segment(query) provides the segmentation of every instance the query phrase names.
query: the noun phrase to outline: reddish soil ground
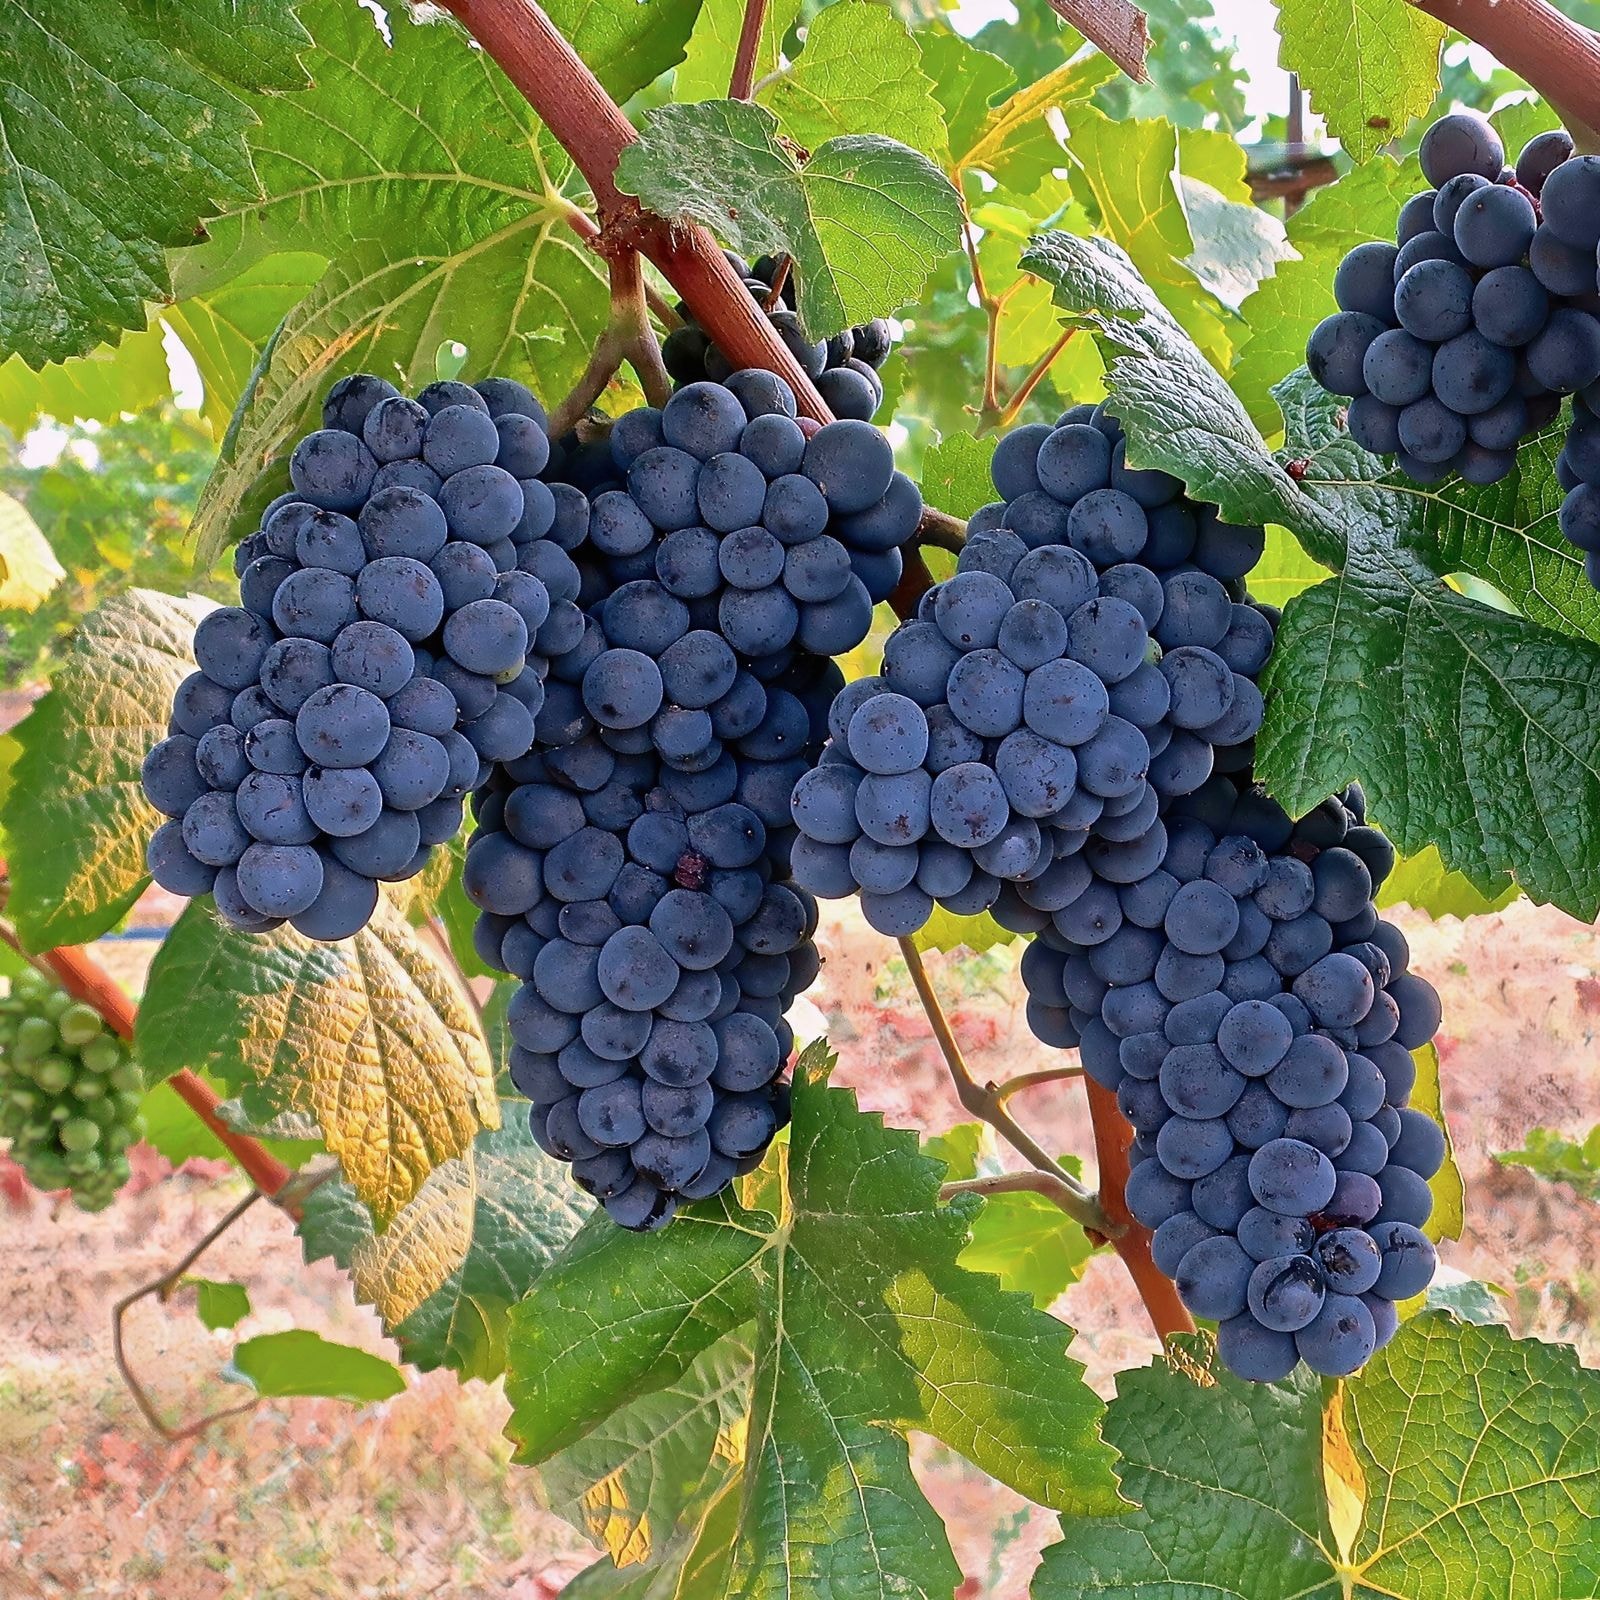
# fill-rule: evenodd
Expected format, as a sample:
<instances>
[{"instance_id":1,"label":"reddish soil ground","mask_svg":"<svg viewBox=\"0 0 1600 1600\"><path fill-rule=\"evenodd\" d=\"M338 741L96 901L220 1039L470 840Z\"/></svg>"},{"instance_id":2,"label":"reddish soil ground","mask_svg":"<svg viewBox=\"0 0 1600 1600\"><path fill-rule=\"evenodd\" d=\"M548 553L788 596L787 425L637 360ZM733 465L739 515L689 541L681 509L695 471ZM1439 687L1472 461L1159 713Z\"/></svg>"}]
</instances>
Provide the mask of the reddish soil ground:
<instances>
[{"instance_id":1,"label":"reddish soil ground","mask_svg":"<svg viewBox=\"0 0 1600 1600\"><path fill-rule=\"evenodd\" d=\"M499 1386L459 1385L448 1375L413 1376L404 1395L364 1409L320 1400L272 1402L177 1445L164 1445L141 1420L112 1363L109 1304L164 1269L243 1192L235 1179L208 1168L169 1176L151 1162L143 1180L98 1218L12 1193L0 1206L10 1245L0 1258L6 1337L0 1348L0 1596L11 1597L136 1597L140 1600L410 1600L549 1600L593 1554L570 1529L540 1508L533 1477L509 1466ZM1591 1365L1600 1357L1599 1210L1494 1159L1536 1123L1577 1131L1600 1121L1594 1033L1600 1014L1600 936L1556 913L1522 906L1465 924L1401 914L1418 966L1444 992L1443 1094L1468 1192L1466 1237L1442 1251L1451 1269L1502 1286L1516 1331L1575 1343ZM194 1417L240 1397L219 1375L235 1336L300 1325L393 1356L372 1314L354 1305L348 1281L326 1263L306 1270L286 1220L257 1206L199 1271L246 1281L256 1309L234 1334L207 1334L184 1294L165 1307L146 1301L129 1321L130 1356L168 1418ZM963 1119L907 980L887 945L849 913L830 915L822 938L829 961L813 998L841 1057L837 1077L893 1122L937 1131ZM1053 1520L922 1441L917 1463L969 1576L962 1595L1019 1600ZM1041 1064L1023 1021L1012 951L981 957L934 958L935 977L977 1073L998 1078ZM1108 1396L1118 1370L1148 1360L1156 1345L1114 1257L1100 1257L1055 1309L1079 1331L1073 1350ZM1019 1109L1053 1147L1089 1150L1080 1089L1067 1083L1030 1091ZM107 955L131 984L151 947L119 942Z\"/></svg>"}]
</instances>

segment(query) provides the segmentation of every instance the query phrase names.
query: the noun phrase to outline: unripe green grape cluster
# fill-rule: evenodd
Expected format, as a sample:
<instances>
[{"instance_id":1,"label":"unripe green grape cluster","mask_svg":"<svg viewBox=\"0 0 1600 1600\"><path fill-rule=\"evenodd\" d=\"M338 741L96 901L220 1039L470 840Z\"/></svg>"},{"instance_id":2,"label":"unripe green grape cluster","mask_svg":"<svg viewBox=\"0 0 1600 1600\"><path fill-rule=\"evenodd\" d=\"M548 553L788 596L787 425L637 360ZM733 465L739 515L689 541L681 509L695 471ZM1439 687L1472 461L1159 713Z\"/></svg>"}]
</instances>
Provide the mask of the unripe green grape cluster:
<instances>
[{"instance_id":1,"label":"unripe green grape cluster","mask_svg":"<svg viewBox=\"0 0 1600 1600\"><path fill-rule=\"evenodd\" d=\"M76 1204L85 1211L104 1210L131 1175L125 1151L143 1134L140 1107L144 1080L125 1043L108 1031L96 1010L73 1000L40 973L29 971L11 981L9 993L0 1003L0 1137L10 1140L11 1154L35 1187L45 1191L69 1190Z\"/></svg>"}]
</instances>

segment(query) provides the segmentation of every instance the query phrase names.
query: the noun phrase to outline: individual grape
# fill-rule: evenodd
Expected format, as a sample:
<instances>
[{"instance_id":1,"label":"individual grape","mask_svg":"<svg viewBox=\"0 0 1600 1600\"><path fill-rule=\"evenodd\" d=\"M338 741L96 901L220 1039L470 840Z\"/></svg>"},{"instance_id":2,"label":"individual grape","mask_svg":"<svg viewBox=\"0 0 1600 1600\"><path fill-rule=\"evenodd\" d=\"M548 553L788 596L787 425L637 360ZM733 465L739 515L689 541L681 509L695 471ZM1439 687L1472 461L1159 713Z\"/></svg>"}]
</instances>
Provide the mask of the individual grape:
<instances>
[{"instance_id":1,"label":"individual grape","mask_svg":"<svg viewBox=\"0 0 1600 1600\"><path fill-rule=\"evenodd\" d=\"M1275 1382L1288 1376L1300 1358L1293 1336L1264 1327L1249 1311L1220 1323L1217 1332L1218 1352L1225 1365L1239 1377L1256 1382Z\"/></svg>"},{"instance_id":2,"label":"individual grape","mask_svg":"<svg viewBox=\"0 0 1600 1600\"><path fill-rule=\"evenodd\" d=\"M1474 113L1462 112L1440 118L1425 131L1419 150L1419 159L1428 182L1436 189L1457 175L1471 172L1489 180L1497 180L1505 163L1505 152L1498 135L1487 121Z\"/></svg>"},{"instance_id":3,"label":"individual grape","mask_svg":"<svg viewBox=\"0 0 1600 1600\"><path fill-rule=\"evenodd\" d=\"M1564 243L1589 252L1592 258L1600 239L1600 156L1583 155L1572 157L1554 168L1543 184L1540 194L1544 224Z\"/></svg>"},{"instance_id":4,"label":"individual grape","mask_svg":"<svg viewBox=\"0 0 1600 1600\"><path fill-rule=\"evenodd\" d=\"M1399 417L1398 431L1402 450L1422 464L1443 464L1453 459L1466 443L1466 426L1463 418L1440 400L1430 395L1404 407Z\"/></svg>"},{"instance_id":5,"label":"individual grape","mask_svg":"<svg viewBox=\"0 0 1600 1600\"><path fill-rule=\"evenodd\" d=\"M1509 351L1473 329L1441 345L1434 357L1432 372L1433 388L1438 399L1460 416L1472 415L1489 409L1500 402L1510 390L1515 373L1515 360ZM1406 438L1404 420L1402 416L1401 437Z\"/></svg>"},{"instance_id":6,"label":"individual grape","mask_svg":"<svg viewBox=\"0 0 1600 1600\"><path fill-rule=\"evenodd\" d=\"M1250 1185L1258 1203L1268 1209L1294 1215L1309 1215L1319 1210L1332 1197L1335 1175L1332 1163L1319 1151L1300 1141L1281 1138L1266 1143L1252 1155L1250 1165Z\"/></svg>"},{"instance_id":7,"label":"individual grape","mask_svg":"<svg viewBox=\"0 0 1600 1600\"><path fill-rule=\"evenodd\" d=\"M1302 1254L1271 1257L1255 1264L1248 1280L1247 1299L1249 1312L1263 1327L1282 1333L1293 1333L1311 1324L1322 1310L1326 1297L1325 1282L1320 1268L1312 1257Z\"/></svg>"},{"instance_id":8,"label":"individual grape","mask_svg":"<svg viewBox=\"0 0 1600 1600\"><path fill-rule=\"evenodd\" d=\"M1244 1312L1255 1265L1232 1237L1221 1235L1195 1243L1180 1261L1174 1280L1185 1305L1197 1316L1224 1321Z\"/></svg>"},{"instance_id":9,"label":"individual grape","mask_svg":"<svg viewBox=\"0 0 1600 1600\"><path fill-rule=\"evenodd\" d=\"M318 853L307 845L288 845L257 842L250 845L239 859L236 871L237 890L248 905L262 917L290 918L309 910L322 889L324 876L322 860Z\"/></svg>"},{"instance_id":10,"label":"individual grape","mask_svg":"<svg viewBox=\"0 0 1600 1600\"><path fill-rule=\"evenodd\" d=\"M1439 343L1465 333L1473 324L1474 279L1466 269L1448 261L1428 260L1410 268L1393 288L1393 310L1395 318L1406 332L1421 340Z\"/></svg>"},{"instance_id":11,"label":"individual grape","mask_svg":"<svg viewBox=\"0 0 1600 1600\"><path fill-rule=\"evenodd\" d=\"M1379 334L1367 348L1362 367L1362 388L1357 393L1369 391L1372 396L1386 405L1404 408L1424 399L1431 389L1434 352L1430 345L1402 329L1392 329Z\"/></svg>"},{"instance_id":12,"label":"individual grape","mask_svg":"<svg viewBox=\"0 0 1600 1600\"><path fill-rule=\"evenodd\" d=\"M1360 1299L1348 1294L1329 1292L1315 1318L1296 1333L1296 1347L1301 1357L1313 1370L1326 1376L1341 1377L1352 1373L1370 1357L1376 1348L1376 1333L1372 1315Z\"/></svg>"},{"instance_id":13,"label":"individual grape","mask_svg":"<svg viewBox=\"0 0 1600 1600\"><path fill-rule=\"evenodd\" d=\"M1574 147L1571 135L1564 129L1557 129L1536 135L1523 149L1517 160L1515 174L1517 182L1532 195L1539 196L1551 173L1572 155Z\"/></svg>"},{"instance_id":14,"label":"individual grape","mask_svg":"<svg viewBox=\"0 0 1600 1600\"><path fill-rule=\"evenodd\" d=\"M1382 322L1393 321L1397 310L1394 265L1398 252L1396 247L1375 241L1359 245L1343 258L1335 274L1334 294L1341 311L1363 313Z\"/></svg>"},{"instance_id":15,"label":"individual grape","mask_svg":"<svg viewBox=\"0 0 1600 1600\"><path fill-rule=\"evenodd\" d=\"M1369 383L1363 375L1363 363L1371 346L1385 331L1385 325L1374 317L1358 312L1341 311L1323 320L1313 331L1308 342L1306 360L1313 378L1324 388L1335 394L1354 396L1366 391Z\"/></svg>"},{"instance_id":16,"label":"individual grape","mask_svg":"<svg viewBox=\"0 0 1600 1600\"><path fill-rule=\"evenodd\" d=\"M1528 371L1544 387L1556 393L1570 393L1586 387L1600 377L1600 320L1575 308L1558 308L1551 313L1542 332L1527 346ZM1600 160L1596 160L1596 171L1600 174Z\"/></svg>"},{"instance_id":17,"label":"individual grape","mask_svg":"<svg viewBox=\"0 0 1600 1600\"><path fill-rule=\"evenodd\" d=\"M1415 1226L1399 1221L1376 1222L1369 1231L1382 1256L1379 1274L1373 1287L1374 1292L1392 1301L1408 1299L1425 1290L1432 1279L1437 1264L1434 1245Z\"/></svg>"},{"instance_id":18,"label":"individual grape","mask_svg":"<svg viewBox=\"0 0 1600 1600\"><path fill-rule=\"evenodd\" d=\"M367 497L378 463L358 436L340 429L323 429L309 434L296 446L289 463L290 478L295 490L303 499L324 510L346 512L356 509Z\"/></svg>"}]
</instances>

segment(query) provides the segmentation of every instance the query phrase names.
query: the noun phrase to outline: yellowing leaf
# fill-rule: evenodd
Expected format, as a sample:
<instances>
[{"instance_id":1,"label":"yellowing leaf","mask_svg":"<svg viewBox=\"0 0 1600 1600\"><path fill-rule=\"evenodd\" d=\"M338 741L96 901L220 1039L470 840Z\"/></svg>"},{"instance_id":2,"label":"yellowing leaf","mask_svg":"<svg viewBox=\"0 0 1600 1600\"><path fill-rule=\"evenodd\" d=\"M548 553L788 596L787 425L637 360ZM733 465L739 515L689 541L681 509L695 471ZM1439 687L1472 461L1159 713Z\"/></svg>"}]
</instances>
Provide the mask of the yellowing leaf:
<instances>
[{"instance_id":1,"label":"yellowing leaf","mask_svg":"<svg viewBox=\"0 0 1600 1600\"><path fill-rule=\"evenodd\" d=\"M6 494L0 494L0 610L32 611L39 606L65 574L47 540L21 502Z\"/></svg>"}]
</instances>

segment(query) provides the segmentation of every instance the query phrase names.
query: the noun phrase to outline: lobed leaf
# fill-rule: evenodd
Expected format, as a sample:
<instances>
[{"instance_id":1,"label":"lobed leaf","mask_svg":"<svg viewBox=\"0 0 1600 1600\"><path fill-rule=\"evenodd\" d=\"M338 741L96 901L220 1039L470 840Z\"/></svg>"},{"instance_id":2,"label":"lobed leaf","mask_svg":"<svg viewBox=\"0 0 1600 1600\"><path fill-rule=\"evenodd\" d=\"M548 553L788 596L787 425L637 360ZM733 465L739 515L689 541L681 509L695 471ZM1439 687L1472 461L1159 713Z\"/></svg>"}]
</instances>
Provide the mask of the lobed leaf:
<instances>
[{"instance_id":1,"label":"lobed leaf","mask_svg":"<svg viewBox=\"0 0 1600 1600\"><path fill-rule=\"evenodd\" d=\"M1315 109L1356 162L1368 161L1386 143L1403 135L1412 120L1429 112L1439 89L1439 54L1447 33L1446 25L1405 0L1282 0L1279 7L1280 65L1299 74Z\"/></svg>"},{"instance_id":2,"label":"lobed leaf","mask_svg":"<svg viewBox=\"0 0 1600 1600\"><path fill-rule=\"evenodd\" d=\"M1032 1590L1034 1600L1073 1600L1089 1591L1108 1600L1199 1594L1241 1600L1376 1600L1380 1597L1481 1593L1502 1600L1548 1600L1592 1590L1600 1571L1592 1530L1600 1495L1600 1377L1579 1367L1570 1349L1510 1337L1504 1327L1467 1325L1432 1310L1403 1324L1393 1341L1353 1378L1327 1389L1303 1368L1280 1385L1248 1385L1222 1369L1208 1340L1181 1340L1173 1361L1122 1375L1107 1423L1107 1435L1122 1453L1125 1487L1141 1508L1125 1518L1066 1521L1064 1542L1048 1549Z\"/></svg>"},{"instance_id":3,"label":"lobed leaf","mask_svg":"<svg viewBox=\"0 0 1600 1600\"><path fill-rule=\"evenodd\" d=\"M957 1262L979 1203L965 1196L946 1208L935 1202L943 1166L918 1152L915 1137L856 1111L852 1094L825 1086L826 1056L814 1046L797 1067L792 1127L778 1215L743 1208L730 1196L692 1208L662 1235L639 1239L597 1218L513 1313L508 1388L518 1460L537 1462L594 1434L613 1414L677 1382L719 1339L753 1323L755 1371L731 1567L724 1591L730 1595L850 1596L883 1593L946 1594L960 1578L942 1528L911 1476L904 1435L910 1428L933 1435L1037 1501L1087 1510L1119 1505L1110 1463L1097 1434L1099 1404L1061 1353L1069 1331Z\"/></svg>"},{"instance_id":4,"label":"lobed leaf","mask_svg":"<svg viewBox=\"0 0 1600 1600\"><path fill-rule=\"evenodd\" d=\"M382 1226L389 1223L435 1169L466 1151L479 1130L499 1121L487 1049L468 1001L429 943L421 940L387 901L383 901L365 930L337 944L320 944L283 928L269 935L248 935L227 928L205 903L192 903L178 919L151 966L137 1024L137 1051L149 1079L166 1078L181 1067L210 1068L231 1085L269 1079L284 1105L314 1114L329 1152L337 1157L348 1181Z\"/></svg>"}]
</instances>

